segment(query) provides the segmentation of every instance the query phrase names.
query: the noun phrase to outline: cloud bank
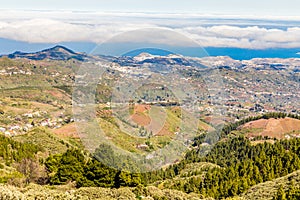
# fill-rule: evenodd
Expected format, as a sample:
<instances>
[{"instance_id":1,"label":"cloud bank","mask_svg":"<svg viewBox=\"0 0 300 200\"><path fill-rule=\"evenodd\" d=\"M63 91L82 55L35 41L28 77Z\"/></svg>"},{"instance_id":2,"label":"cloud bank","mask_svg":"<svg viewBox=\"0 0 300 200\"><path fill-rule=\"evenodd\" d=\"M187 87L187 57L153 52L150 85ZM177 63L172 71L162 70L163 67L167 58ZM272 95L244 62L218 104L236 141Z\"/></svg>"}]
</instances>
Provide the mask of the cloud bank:
<instances>
[{"instance_id":1,"label":"cloud bank","mask_svg":"<svg viewBox=\"0 0 300 200\"><path fill-rule=\"evenodd\" d=\"M167 14L119 13L84 13L68 12L14 11L2 11L0 15L0 37L20 41L38 43L78 42L80 41L87 42L102 43L117 35L127 31L131 31L143 28L149 28L154 27L159 28L168 28L191 38L204 47L232 47L256 49L275 48L293 48L300 47L300 18L287 18L282 20L275 18L257 19L233 16L204 16L194 15L186 16L178 14ZM158 43L164 43L164 38L151 40L151 36L149 35L149 42ZM174 39L174 45L185 45ZM141 35L135 35L130 37L138 39Z\"/></svg>"}]
</instances>

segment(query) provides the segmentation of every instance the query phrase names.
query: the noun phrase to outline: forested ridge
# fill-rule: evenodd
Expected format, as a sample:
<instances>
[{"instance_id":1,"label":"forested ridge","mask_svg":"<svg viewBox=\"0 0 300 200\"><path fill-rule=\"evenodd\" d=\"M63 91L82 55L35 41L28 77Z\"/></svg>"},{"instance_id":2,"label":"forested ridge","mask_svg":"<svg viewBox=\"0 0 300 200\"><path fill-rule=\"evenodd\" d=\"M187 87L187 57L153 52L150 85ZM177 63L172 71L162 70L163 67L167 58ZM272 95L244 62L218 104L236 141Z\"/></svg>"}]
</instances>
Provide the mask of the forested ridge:
<instances>
[{"instance_id":1,"label":"forested ridge","mask_svg":"<svg viewBox=\"0 0 300 200\"><path fill-rule=\"evenodd\" d=\"M84 186L117 187L127 186L132 187L140 185L146 185L152 182L172 178L178 175L181 170L189 163L198 162L208 162L217 164L221 168L212 168L208 169L204 178L195 176L194 177L181 180L175 180L170 186L166 185L164 186L179 190L189 193L193 192L202 194L209 197L219 198L233 196L237 195L245 191L254 185L286 175L296 170L300 169L300 160L299 156L300 150L300 139L295 139L278 141L273 144L267 142L253 146L248 140L242 137L227 140L219 143L203 158L199 158L196 151L190 154L187 159L178 164L172 166L165 170L161 170L144 174L134 174L126 172L122 172L106 167L94 158L84 159L84 155L77 150L68 150L65 154L52 156L47 159L46 164L50 174L54 174L50 178L50 184L64 184L68 181L76 181L78 187Z\"/></svg>"},{"instance_id":2,"label":"forested ridge","mask_svg":"<svg viewBox=\"0 0 300 200\"><path fill-rule=\"evenodd\" d=\"M41 163L45 168L47 174L45 184L56 185L62 185L74 182L76 187L97 187L114 188L131 187L136 196L147 196L147 186L152 185L182 191L186 193L197 193L207 197L212 197L218 199L240 195L254 185L281 177L300 169L300 139L296 138L285 140L278 140L274 139L272 143L267 140L254 145L247 138L242 135L228 137L229 133L241 125L253 120L264 118L279 118L290 117L299 119L299 116L280 113L270 113L270 114L257 117L250 117L233 124L225 126L222 131L221 140L214 145L206 153L207 147L200 144L207 138L205 134L195 137L192 147L186 154L183 160L166 168L146 173L131 173L127 171L121 171L108 167L97 160L97 153L99 157L101 152L110 151L109 147L103 146L99 147L94 155L76 148L70 148L64 153L51 155ZM34 158L37 152L42 151L41 148L31 144L15 142L11 139L0 135L1 147L1 157L6 161L8 165L15 162L17 163L27 158ZM292 188L287 190L279 189L274 199L297 199L299 196L299 188ZM205 166L198 169L187 171L192 165L197 166ZM122 160L122 158L118 158L114 161Z\"/></svg>"},{"instance_id":3,"label":"forested ridge","mask_svg":"<svg viewBox=\"0 0 300 200\"><path fill-rule=\"evenodd\" d=\"M193 192L202 194L208 197L220 198L234 196L243 193L252 186L273 179L284 176L296 170L300 169L300 139L280 140L276 140L274 144L266 142L260 144L252 145L249 140L242 136L236 137L224 138L213 147L207 154L203 156L201 146L188 152L184 160L165 169L141 174L132 174L124 172L119 172L101 165L98 161L93 158L88 161L83 161L82 158L78 158L78 163L82 163L82 166L75 168L76 164L71 164L72 169L79 171L80 178L66 175L62 173L67 164L60 159L59 163L53 162L52 166L58 166L58 170L51 170L57 172L51 179L52 183L64 183L65 177L77 181L78 186L95 186L112 187L146 185L165 180L171 179L170 183L164 184L164 187L183 191L187 193ZM184 179L172 179L180 174L181 171L190 163L198 163L201 162L213 163L220 166L206 169L205 176L197 176L197 173L190 174L191 176ZM275 117L281 117L283 118L289 115L276 114L272 113L258 118ZM195 145L200 144L204 136L195 137ZM71 154L78 155L78 153L67 152L63 157L71 159ZM250 118L236 124L242 124L257 118ZM50 157L47 162L49 170L51 168L50 161ZM77 173L71 173L70 170L64 170L75 176ZM232 127L238 126L234 124Z\"/></svg>"}]
</instances>

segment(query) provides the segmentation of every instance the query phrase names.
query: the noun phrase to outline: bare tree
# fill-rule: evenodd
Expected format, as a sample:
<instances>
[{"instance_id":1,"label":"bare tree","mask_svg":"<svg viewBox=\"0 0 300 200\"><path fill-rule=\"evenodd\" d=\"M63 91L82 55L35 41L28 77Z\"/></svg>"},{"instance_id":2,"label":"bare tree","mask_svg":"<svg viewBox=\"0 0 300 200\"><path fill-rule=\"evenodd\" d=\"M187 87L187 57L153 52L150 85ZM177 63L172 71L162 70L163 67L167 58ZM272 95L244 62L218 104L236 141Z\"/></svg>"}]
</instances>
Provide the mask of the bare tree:
<instances>
[{"instance_id":1,"label":"bare tree","mask_svg":"<svg viewBox=\"0 0 300 200\"><path fill-rule=\"evenodd\" d=\"M25 158L21 160L21 162L16 165L16 169L25 176L25 183L28 184L31 182L39 183L42 181L40 180L45 180L45 172L44 167L40 165L37 159L27 158Z\"/></svg>"}]
</instances>

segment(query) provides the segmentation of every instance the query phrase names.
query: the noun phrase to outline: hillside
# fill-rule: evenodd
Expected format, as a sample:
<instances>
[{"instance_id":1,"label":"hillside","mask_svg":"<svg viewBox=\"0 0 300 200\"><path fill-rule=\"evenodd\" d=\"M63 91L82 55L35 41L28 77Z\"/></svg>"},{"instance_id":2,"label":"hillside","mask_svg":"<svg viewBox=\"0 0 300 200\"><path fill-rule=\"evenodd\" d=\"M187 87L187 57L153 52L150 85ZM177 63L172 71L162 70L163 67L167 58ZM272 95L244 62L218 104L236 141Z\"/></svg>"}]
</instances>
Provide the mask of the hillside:
<instances>
[{"instance_id":1,"label":"hillside","mask_svg":"<svg viewBox=\"0 0 300 200\"><path fill-rule=\"evenodd\" d=\"M273 199L281 186L287 192L292 185L296 188L300 189L300 172L299 170L292 173L282 177L253 186L240 196L246 199L262 199L269 200Z\"/></svg>"},{"instance_id":2,"label":"hillside","mask_svg":"<svg viewBox=\"0 0 300 200\"><path fill-rule=\"evenodd\" d=\"M274 119L275 118L267 119L261 119L250 122L247 123L241 126L240 129L247 132L246 135L248 137L255 137L260 136L264 137L266 136L268 137L280 139L292 137L299 137L300 131L300 120L287 117L286 118L282 118Z\"/></svg>"},{"instance_id":3,"label":"hillside","mask_svg":"<svg viewBox=\"0 0 300 200\"><path fill-rule=\"evenodd\" d=\"M135 104L132 109L128 114L126 108L124 113L117 113L118 115L113 116L112 113L117 111L106 107L102 107L106 105L99 105L103 108L97 112L99 123L99 125L105 134L105 137L124 150L141 153L154 151L165 146L178 134L181 117L181 109L175 106L171 107L164 107L139 104ZM211 126L199 120L198 128L200 132L205 132L213 128Z\"/></svg>"},{"instance_id":4,"label":"hillside","mask_svg":"<svg viewBox=\"0 0 300 200\"><path fill-rule=\"evenodd\" d=\"M18 135L14 137L14 140L24 143L32 144L36 145L41 146L50 154L56 154L65 152L68 148L73 146L66 141L68 140L64 140L58 137L52 133L48 130L40 128L36 128L23 135Z\"/></svg>"}]
</instances>

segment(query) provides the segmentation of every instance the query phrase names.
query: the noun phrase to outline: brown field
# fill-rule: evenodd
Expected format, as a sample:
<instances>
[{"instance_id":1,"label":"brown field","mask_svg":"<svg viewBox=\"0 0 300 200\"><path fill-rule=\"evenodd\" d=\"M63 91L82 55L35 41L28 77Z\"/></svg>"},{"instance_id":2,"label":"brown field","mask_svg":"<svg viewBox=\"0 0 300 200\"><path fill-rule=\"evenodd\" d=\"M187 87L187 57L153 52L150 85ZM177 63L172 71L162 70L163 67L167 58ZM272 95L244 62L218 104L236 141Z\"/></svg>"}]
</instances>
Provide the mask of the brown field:
<instances>
[{"instance_id":1,"label":"brown field","mask_svg":"<svg viewBox=\"0 0 300 200\"><path fill-rule=\"evenodd\" d=\"M244 129L248 129L249 131L250 132L246 135L249 137L258 136L267 136L280 139L284 138L285 135L291 133L295 132L295 133L300 131L300 120L286 117L288 118L273 119L275 118L267 119L262 119L246 123L240 128ZM259 130L261 131L256 131Z\"/></svg>"},{"instance_id":2,"label":"brown field","mask_svg":"<svg viewBox=\"0 0 300 200\"><path fill-rule=\"evenodd\" d=\"M224 117L208 116L204 117L203 119L206 123L210 123L215 125L224 124L224 121L228 120L228 118Z\"/></svg>"},{"instance_id":3,"label":"brown field","mask_svg":"<svg viewBox=\"0 0 300 200\"><path fill-rule=\"evenodd\" d=\"M45 92L56 98L60 100L71 101L70 96L63 91L61 90L57 90L57 89L55 90L47 90L43 92Z\"/></svg>"},{"instance_id":4,"label":"brown field","mask_svg":"<svg viewBox=\"0 0 300 200\"><path fill-rule=\"evenodd\" d=\"M168 124L164 124L164 125L160 131L155 135L158 136L171 136L175 133L172 133L169 129L169 125Z\"/></svg>"},{"instance_id":5,"label":"brown field","mask_svg":"<svg viewBox=\"0 0 300 200\"><path fill-rule=\"evenodd\" d=\"M137 124L141 126L146 126L150 124L151 120L151 118L145 114L144 113L136 112L138 113L134 113L131 117L132 120Z\"/></svg>"},{"instance_id":6,"label":"brown field","mask_svg":"<svg viewBox=\"0 0 300 200\"><path fill-rule=\"evenodd\" d=\"M132 115L131 114L131 119L137 124L141 126L146 126L150 124L151 120L151 119L147 113L145 113L151 109L151 106L149 105L142 105L136 104L134 108L134 111Z\"/></svg>"},{"instance_id":7,"label":"brown field","mask_svg":"<svg viewBox=\"0 0 300 200\"><path fill-rule=\"evenodd\" d=\"M168 121L168 117L167 114L161 107L141 104L135 104L133 113L131 116L131 120L140 126L144 126L149 132L151 131L154 135L161 136L168 135L172 135L174 134L171 130L170 132L170 127L171 127ZM175 109L178 113L180 110L180 108L172 108L172 111L175 112ZM167 117L167 118L164 118L164 116Z\"/></svg>"},{"instance_id":8,"label":"brown field","mask_svg":"<svg viewBox=\"0 0 300 200\"><path fill-rule=\"evenodd\" d=\"M151 108L151 106L150 105L136 104L134 110L136 112L145 112L150 110Z\"/></svg>"},{"instance_id":9,"label":"brown field","mask_svg":"<svg viewBox=\"0 0 300 200\"><path fill-rule=\"evenodd\" d=\"M70 137L77 138L79 137L77 131L75 124L76 123L72 123L68 124L58 129L56 129L55 128L54 133L60 136L66 137Z\"/></svg>"}]
</instances>

